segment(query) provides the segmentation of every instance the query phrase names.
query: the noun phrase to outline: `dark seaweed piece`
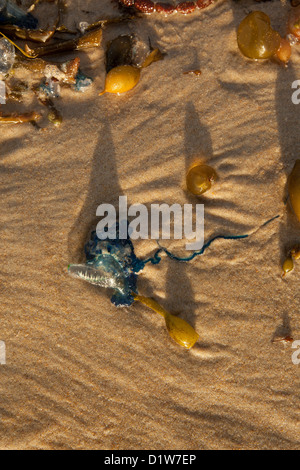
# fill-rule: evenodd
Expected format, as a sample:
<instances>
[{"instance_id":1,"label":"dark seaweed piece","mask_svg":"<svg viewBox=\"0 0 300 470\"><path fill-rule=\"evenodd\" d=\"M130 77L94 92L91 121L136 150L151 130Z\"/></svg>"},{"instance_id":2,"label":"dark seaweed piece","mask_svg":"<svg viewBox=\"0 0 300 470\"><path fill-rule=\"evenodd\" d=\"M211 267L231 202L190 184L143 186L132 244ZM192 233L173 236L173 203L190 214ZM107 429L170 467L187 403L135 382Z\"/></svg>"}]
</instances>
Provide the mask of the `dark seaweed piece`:
<instances>
[{"instance_id":1,"label":"dark seaweed piece","mask_svg":"<svg viewBox=\"0 0 300 470\"><path fill-rule=\"evenodd\" d=\"M31 30L23 28L19 28L18 26L14 25L1 25L1 32L3 33L11 39L20 39L29 40L34 42L43 43L48 42L55 33L55 26L50 30L43 30L37 29Z\"/></svg>"},{"instance_id":2,"label":"dark seaweed piece","mask_svg":"<svg viewBox=\"0 0 300 470\"><path fill-rule=\"evenodd\" d=\"M108 43L106 54L106 71L107 73L112 69L119 66L126 65L133 65L133 55L134 37L131 35L121 35L116 38Z\"/></svg>"},{"instance_id":3,"label":"dark seaweed piece","mask_svg":"<svg viewBox=\"0 0 300 470\"><path fill-rule=\"evenodd\" d=\"M18 26L22 28L32 29L36 29L38 25L38 20L34 16L29 13L26 13L20 8L10 0L0 0L0 24L12 24Z\"/></svg>"},{"instance_id":4,"label":"dark seaweed piece","mask_svg":"<svg viewBox=\"0 0 300 470\"><path fill-rule=\"evenodd\" d=\"M40 57L48 55L55 54L88 48L93 47L99 47L101 42L102 34L101 28L92 31L84 34L76 38L47 45L36 47L32 49L26 44L25 48L27 53L33 57Z\"/></svg>"}]
</instances>

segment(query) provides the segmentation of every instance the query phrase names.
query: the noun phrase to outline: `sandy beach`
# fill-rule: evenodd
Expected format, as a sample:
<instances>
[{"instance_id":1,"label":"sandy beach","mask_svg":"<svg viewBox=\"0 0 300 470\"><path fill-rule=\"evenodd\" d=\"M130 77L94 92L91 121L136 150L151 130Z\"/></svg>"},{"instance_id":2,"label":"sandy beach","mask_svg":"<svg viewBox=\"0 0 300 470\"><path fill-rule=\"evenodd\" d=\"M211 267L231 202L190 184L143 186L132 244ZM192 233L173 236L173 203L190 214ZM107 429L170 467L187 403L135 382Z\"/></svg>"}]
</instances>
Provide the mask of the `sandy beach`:
<instances>
[{"instance_id":1,"label":"sandy beach","mask_svg":"<svg viewBox=\"0 0 300 470\"><path fill-rule=\"evenodd\" d=\"M292 345L271 340L286 335L300 341L299 263L288 277L281 279L281 267L287 250L300 240L300 224L286 202L286 181L296 159L300 157L300 105L292 104L292 83L300 78L300 45L295 45L287 68L271 60L261 62L245 59L237 48L236 29L248 12L259 9L270 16L273 27L284 36L291 2L280 0L262 3L251 0L220 0L206 9L187 15L141 15L128 23L104 28L101 47L67 56L80 56L82 70L95 80L84 94L64 88L56 104L65 119L60 127L49 126L41 133L29 124L0 126L0 192L2 202L0 216L0 239L2 258L0 273L0 339L6 346L6 365L0 365L0 449L103 449L114 450L299 449L299 366L292 363ZM191 323L201 337L195 347L186 351L170 340L161 318L139 303L119 309L112 305L108 291L68 276L67 265L84 261L84 244L98 220L95 209L104 202L118 206L119 196L127 196L129 204L205 204L205 241L215 235L251 235L241 240L217 240L204 254L187 263L179 263L163 255L159 265L148 264L138 279L139 291ZM123 95L98 95L105 85L105 45L115 36L130 33L166 53L165 58L143 70L138 86ZM121 13L110 0L69 1L66 22L69 27ZM216 169L218 181L201 199L186 192L185 173L193 161L200 160ZM143 259L152 255L158 246L155 240L136 240L135 253ZM185 240L163 241L164 246L179 256L186 256ZM184 71L201 69L201 76L185 75ZM263 223L277 215L281 216L267 225ZM33 109L30 102L21 105Z\"/></svg>"}]
</instances>

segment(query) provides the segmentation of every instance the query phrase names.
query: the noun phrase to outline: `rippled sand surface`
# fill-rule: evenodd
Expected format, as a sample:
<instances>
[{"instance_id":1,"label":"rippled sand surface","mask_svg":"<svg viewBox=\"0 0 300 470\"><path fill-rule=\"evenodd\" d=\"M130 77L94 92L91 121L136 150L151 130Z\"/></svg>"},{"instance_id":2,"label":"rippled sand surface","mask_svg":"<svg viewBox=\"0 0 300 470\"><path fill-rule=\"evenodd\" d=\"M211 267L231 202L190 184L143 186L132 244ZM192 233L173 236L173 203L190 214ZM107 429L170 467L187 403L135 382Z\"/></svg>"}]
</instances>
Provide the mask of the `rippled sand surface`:
<instances>
[{"instance_id":1,"label":"rippled sand surface","mask_svg":"<svg viewBox=\"0 0 300 470\"><path fill-rule=\"evenodd\" d=\"M65 119L62 127L39 133L28 125L1 127L0 174L0 240L2 257L0 291L0 339L6 343L7 365L0 365L0 448L10 449L299 449L299 366L292 364L292 346L271 342L275 336L289 335L300 340L299 306L299 266L284 282L279 275L284 249L299 240L300 228L284 201L286 178L300 152L299 129L300 107L291 103L291 83L300 77L300 46L296 46L288 69L270 61L261 63L245 60L237 49L235 29L246 13L257 8L271 15L272 24L284 34L289 4L280 0L262 4L252 1L220 1L208 9L186 17L175 15L168 18L154 15L139 18L128 26L117 26L104 31L102 48L88 54L80 53L83 70L95 78L94 84L83 96L64 89L58 105ZM117 204L119 195L127 195L129 204L140 203L196 204L200 201L185 192L184 180L187 167L198 157L216 169L220 179L201 202L205 202L205 238L218 234L252 234L246 241L217 241L205 254L189 263L177 263L165 257L159 266L148 265L139 280L140 292L158 300L165 308L191 322L201 336L198 345L190 351L182 350L170 340L159 317L141 305L116 310L105 291L67 276L67 264L83 260L83 243L96 220L96 208L102 203ZM139 85L125 96L99 95L105 81L104 46L114 35L134 31L145 43L150 36L152 44L167 53L165 59L144 70ZM67 21L87 21L116 12L110 0L77 2ZM136 243L137 255L147 257L157 248L154 240ZM176 254L184 254L184 240L167 243ZM190 69L202 69L201 77L182 74ZM262 223L278 214L280 218L266 226Z\"/></svg>"}]
</instances>

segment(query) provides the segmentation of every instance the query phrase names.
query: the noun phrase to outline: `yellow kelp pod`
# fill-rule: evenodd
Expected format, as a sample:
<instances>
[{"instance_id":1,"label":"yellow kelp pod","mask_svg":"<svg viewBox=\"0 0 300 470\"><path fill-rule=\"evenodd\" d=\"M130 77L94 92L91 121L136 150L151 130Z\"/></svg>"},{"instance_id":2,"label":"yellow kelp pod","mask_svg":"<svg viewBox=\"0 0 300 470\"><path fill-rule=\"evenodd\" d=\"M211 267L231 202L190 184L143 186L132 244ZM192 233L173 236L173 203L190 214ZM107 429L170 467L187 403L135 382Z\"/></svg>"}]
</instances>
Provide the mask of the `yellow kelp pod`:
<instances>
[{"instance_id":1,"label":"yellow kelp pod","mask_svg":"<svg viewBox=\"0 0 300 470\"><path fill-rule=\"evenodd\" d=\"M237 40L240 51L241 50L242 54L251 59L267 59L273 56L278 50L280 46L280 35L272 29L269 16L260 11L255 11L251 13L240 23L237 34Z\"/></svg>"},{"instance_id":2,"label":"yellow kelp pod","mask_svg":"<svg viewBox=\"0 0 300 470\"><path fill-rule=\"evenodd\" d=\"M291 272L294 268L294 265L293 260L291 256L289 256L284 262L282 268L283 272L282 277L284 277L287 273Z\"/></svg>"},{"instance_id":3,"label":"yellow kelp pod","mask_svg":"<svg viewBox=\"0 0 300 470\"><path fill-rule=\"evenodd\" d=\"M169 314L165 316L166 327L168 331L171 338L181 346L187 349L189 349L195 345L199 338L198 334L191 325L190 325L184 320L179 317Z\"/></svg>"},{"instance_id":4,"label":"yellow kelp pod","mask_svg":"<svg viewBox=\"0 0 300 470\"><path fill-rule=\"evenodd\" d=\"M136 301L138 301L150 308L157 313L164 317L166 326L167 329L171 338L181 346L187 349L192 348L198 340L199 336L192 326L184 320L176 316L171 314L167 311L159 304L154 300L150 298L132 293Z\"/></svg>"},{"instance_id":5,"label":"yellow kelp pod","mask_svg":"<svg viewBox=\"0 0 300 470\"><path fill-rule=\"evenodd\" d=\"M288 190L290 202L293 209L299 221L300 221L300 159L297 159L295 163L292 171L289 178L288 183Z\"/></svg>"},{"instance_id":6,"label":"yellow kelp pod","mask_svg":"<svg viewBox=\"0 0 300 470\"><path fill-rule=\"evenodd\" d=\"M200 195L204 193L211 188L212 184L214 183L217 178L217 174L213 168L207 165L195 164L189 170L187 174L186 181L188 191L195 195Z\"/></svg>"},{"instance_id":7,"label":"yellow kelp pod","mask_svg":"<svg viewBox=\"0 0 300 470\"><path fill-rule=\"evenodd\" d=\"M291 56L292 50L290 42L286 39L285 38L281 38L280 40L280 44L279 48L276 53L276 57L282 62L286 64L289 60Z\"/></svg>"},{"instance_id":8,"label":"yellow kelp pod","mask_svg":"<svg viewBox=\"0 0 300 470\"><path fill-rule=\"evenodd\" d=\"M137 84L140 78L140 69L134 66L128 65L123 65L114 68L109 71L106 77L105 86L105 90L99 94L102 95L105 93L111 93L118 94L126 92L134 88Z\"/></svg>"}]
</instances>

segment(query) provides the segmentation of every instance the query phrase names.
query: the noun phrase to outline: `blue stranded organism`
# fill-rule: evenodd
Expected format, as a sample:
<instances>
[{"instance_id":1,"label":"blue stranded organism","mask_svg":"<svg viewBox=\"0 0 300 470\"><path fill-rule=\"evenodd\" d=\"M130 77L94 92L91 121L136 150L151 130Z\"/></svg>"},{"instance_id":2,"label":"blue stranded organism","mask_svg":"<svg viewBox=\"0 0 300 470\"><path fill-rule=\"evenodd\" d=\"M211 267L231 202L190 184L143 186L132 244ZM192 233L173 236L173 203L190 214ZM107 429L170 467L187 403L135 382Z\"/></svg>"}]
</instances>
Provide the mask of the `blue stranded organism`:
<instances>
[{"instance_id":1,"label":"blue stranded organism","mask_svg":"<svg viewBox=\"0 0 300 470\"><path fill-rule=\"evenodd\" d=\"M69 274L74 277L80 278L98 286L113 289L112 303L118 306L130 306L134 301L133 293L137 293L137 275L144 267L144 262L136 257L132 242L128 235L127 239L119 239L119 227L117 227L115 239L109 239L103 240L99 239L95 231L91 235L91 239L85 246L86 264L82 265L72 264L68 267Z\"/></svg>"},{"instance_id":2,"label":"blue stranded organism","mask_svg":"<svg viewBox=\"0 0 300 470\"><path fill-rule=\"evenodd\" d=\"M0 0L0 24L11 24L17 26L21 28L30 29L36 29L38 25L38 21L32 14L24 12L21 8L18 7L13 1L9 0Z\"/></svg>"},{"instance_id":3,"label":"blue stranded organism","mask_svg":"<svg viewBox=\"0 0 300 470\"><path fill-rule=\"evenodd\" d=\"M85 264L72 264L68 266L68 271L71 276L77 278L84 280L92 284L112 290L113 294L111 298L112 303L117 306L130 306L135 300L142 303L153 310L164 318L167 329L170 335L179 345L189 349L194 346L199 338L198 334L191 325L184 320L168 312L156 302L152 299L139 295L137 283L139 273L143 270L147 263L158 264L161 260L160 254L164 253L170 258L176 261L183 262L191 261L197 256L202 255L209 246L217 239L231 240L246 239L249 235L226 236L220 235L212 238L204 244L201 250L194 252L187 257L182 258L173 254L163 247L158 248L152 257L142 260L135 255L133 244L127 231L127 238L121 240L120 235L119 225L116 225L115 238L111 239L99 239L95 231L91 233L91 238L85 246L85 250L86 260ZM266 222L263 226L279 217L277 216Z\"/></svg>"},{"instance_id":4,"label":"blue stranded organism","mask_svg":"<svg viewBox=\"0 0 300 470\"><path fill-rule=\"evenodd\" d=\"M73 87L74 90L80 92L85 92L88 87L93 84L93 80L92 78L87 76L79 69L77 74L75 78L76 81Z\"/></svg>"},{"instance_id":5,"label":"blue stranded organism","mask_svg":"<svg viewBox=\"0 0 300 470\"><path fill-rule=\"evenodd\" d=\"M108 239L102 240L98 238L96 232L92 232L90 241L85 246L86 264L72 264L68 266L68 271L71 276L85 280L92 284L107 288L112 289L113 293L111 300L114 305L119 306L129 306L135 301L139 301L159 314L164 318L167 329L171 337L180 345L188 349L194 346L199 337L195 330L184 320L171 314L164 309L156 302L152 299L138 295L137 285L138 273L142 271L148 261L157 264L160 260L158 253L161 249L156 253L155 257L144 261L135 256L133 244L128 235L126 239L121 239L119 235L119 226L116 227L116 239Z\"/></svg>"}]
</instances>

